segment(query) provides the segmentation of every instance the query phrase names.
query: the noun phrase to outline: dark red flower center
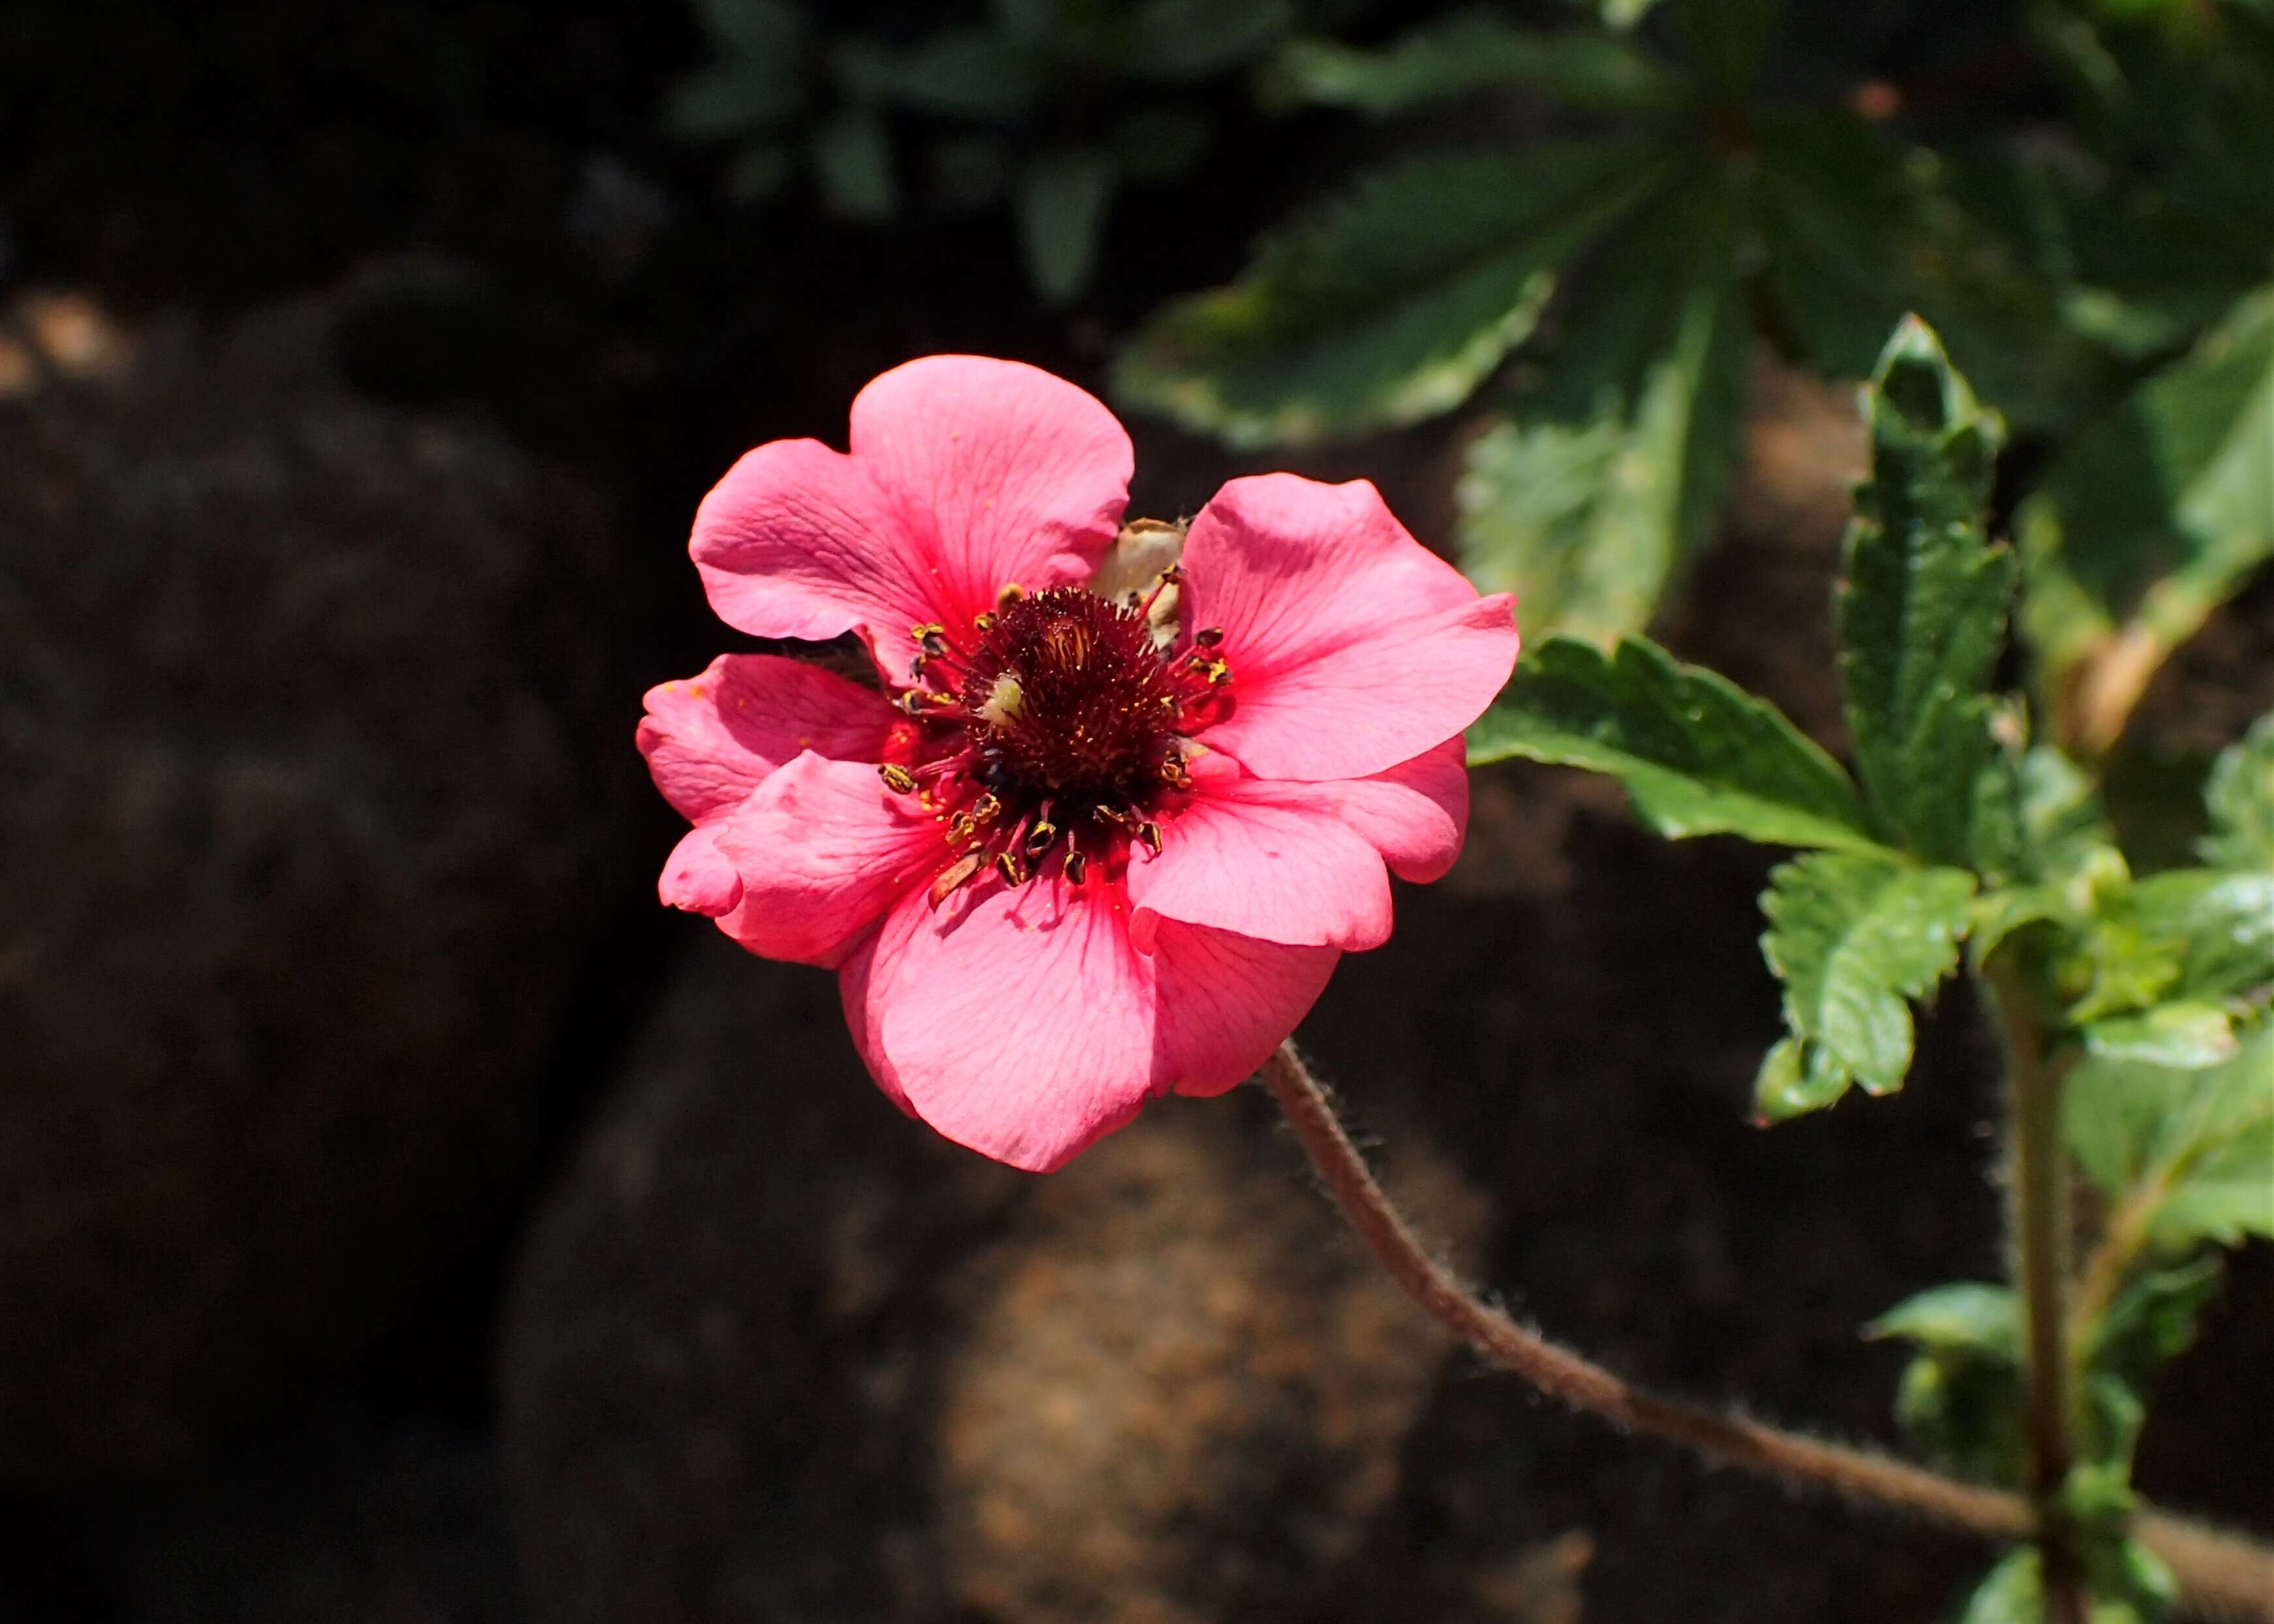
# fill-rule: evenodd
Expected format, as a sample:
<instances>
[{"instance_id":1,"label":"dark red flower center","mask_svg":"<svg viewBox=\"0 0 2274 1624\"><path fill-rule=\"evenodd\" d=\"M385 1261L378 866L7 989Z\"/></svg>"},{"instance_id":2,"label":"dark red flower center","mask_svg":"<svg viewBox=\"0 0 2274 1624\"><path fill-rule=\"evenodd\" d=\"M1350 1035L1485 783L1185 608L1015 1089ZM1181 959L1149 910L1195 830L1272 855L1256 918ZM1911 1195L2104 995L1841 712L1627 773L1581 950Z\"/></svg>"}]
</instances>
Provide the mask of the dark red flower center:
<instances>
[{"instance_id":1,"label":"dark red flower center","mask_svg":"<svg viewBox=\"0 0 2274 1624\"><path fill-rule=\"evenodd\" d=\"M1231 669L1215 652L1219 635L1209 632L1163 647L1150 612L1178 580L1172 569L1148 598L1113 601L1077 587L1057 587L1031 595L1006 588L995 611L980 615L960 634L936 625L912 628L919 646L915 684L900 696L902 709L918 724L900 760L881 770L892 788L915 796L940 822L950 849L932 891L935 902L989 870L1018 885L1055 860L1073 883L1121 870L1133 838L1158 849L1158 816L1188 784L1184 742L1226 713Z\"/></svg>"}]
</instances>

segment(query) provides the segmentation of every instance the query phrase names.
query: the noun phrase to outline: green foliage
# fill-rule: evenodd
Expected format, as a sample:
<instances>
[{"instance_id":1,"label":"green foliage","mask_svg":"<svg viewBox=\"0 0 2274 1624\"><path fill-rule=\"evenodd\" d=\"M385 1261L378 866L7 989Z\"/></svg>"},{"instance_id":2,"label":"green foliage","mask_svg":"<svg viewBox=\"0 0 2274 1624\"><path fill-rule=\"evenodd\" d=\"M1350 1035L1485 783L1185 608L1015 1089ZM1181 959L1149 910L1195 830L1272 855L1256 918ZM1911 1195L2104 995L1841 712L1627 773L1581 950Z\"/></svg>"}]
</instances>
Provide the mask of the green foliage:
<instances>
[{"instance_id":1,"label":"green foliage","mask_svg":"<svg viewBox=\"0 0 2274 1624\"><path fill-rule=\"evenodd\" d=\"M1561 265L1662 177L1663 161L1633 145L1577 142L1514 153L1442 154L1404 160L1365 174L1342 195L1269 239L1248 273L1231 286L1173 304L1155 316L1120 354L1113 378L1120 398L1241 447L1297 443L1416 420L1457 406L1534 326Z\"/></svg>"},{"instance_id":2,"label":"green foliage","mask_svg":"<svg viewBox=\"0 0 2274 1624\"><path fill-rule=\"evenodd\" d=\"M1546 387L1536 389L1472 444L1459 489L1461 562L1482 590L1513 590L1530 621L1603 642L1645 628L1667 585L1699 545L1718 508L1739 449L1750 360L1748 328L1736 270L1734 200L1714 189L1696 184L1674 189L1668 207L1651 209L1602 244L1585 282L1564 311Z\"/></svg>"},{"instance_id":3,"label":"green foliage","mask_svg":"<svg viewBox=\"0 0 2274 1624\"><path fill-rule=\"evenodd\" d=\"M1927 1289L1885 1312L1865 1327L1865 1335L1876 1339L1901 1338L1934 1352L1965 1352L2017 1365L2021 1357L2021 1312L2011 1287L1975 1282L1959 1282Z\"/></svg>"},{"instance_id":4,"label":"green foliage","mask_svg":"<svg viewBox=\"0 0 2274 1624\"><path fill-rule=\"evenodd\" d=\"M1116 381L1122 400L1246 449L1392 428L1463 405L1512 353L1524 357L1474 441L1460 485L1462 556L1480 583L1522 590L1529 628L1608 638L1641 629L1713 525L1734 453L1751 340L1758 336L1834 377L1864 377L1896 318L1916 311L2025 430L2063 434L2266 274L2274 212L2263 156L2274 144L2274 25L2228 5L2190 8L2187 27L2043 7L2037 44L2067 81L2080 138L2104 167L2090 174L2056 146L1918 145L1844 108L1771 101L1758 90L1784 40L1775 0L1670 0L1664 27L1633 31L1649 4L1606 0L1593 24L1527 28L1483 7L1425 22L1378 49L1306 35L1281 46L1259 81L1267 105L1336 108L1384 120L1497 94L1551 103L1628 146L1642 184L1570 194L1601 207L1576 225L1568 211L1509 210L1489 246L1469 235L1476 169L1412 159L1363 177L1307 219L1271 236L1240 280L1167 307L1128 341ZM2093 442L2061 462L2085 496L2083 553L2164 584L2148 637L2184 636L2266 545L2196 545L2201 567L2180 574L2157 562L2157 535L2125 518L2164 493ZM2083 593L2052 592L2032 622L2059 642L2050 675L2127 628ZM1928 856L1955 861L1962 849L1942 817L1922 832ZM1553 141L1508 157L1561 167L1567 148ZM1404 254L1373 252L1362 238L1380 227L1407 245ZM2126 486L2126 504L2091 502L2093 477ZM1338 255L1371 267L1370 282L1336 276ZM1620 335L1615 365L1598 339ZM2218 502L2245 500L2227 477Z\"/></svg>"},{"instance_id":5,"label":"green foliage","mask_svg":"<svg viewBox=\"0 0 2274 1624\"><path fill-rule=\"evenodd\" d=\"M1114 159L1109 153L1088 149L1058 149L1042 154L1030 163L1020 180L1018 209L1020 242L1035 289L1054 304L1068 302L1087 286L1092 274L1116 177Z\"/></svg>"},{"instance_id":6,"label":"green foliage","mask_svg":"<svg viewBox=\"0 0 2274 1624\"><path fill-rule=\"evenodd\" d=\"M817 42L805 7L784 0L694 0L718 55L672 93L666 120L684 139L740 143L725 178L729 194L751 202L777 196L803 162L825 207L839 216L875 224L900 215L913 200L941 210L1007 204L1034 288L1052 305L1078 299L1093 279L1112 201L1124 188L1173 181L1189 171L1212 139L1209 118L1193 87L1240 68L1276 47L1302 20L1294 0L997 0L983 21L953 21L901 45L855 34ZM966 128L941 135L939 121ZM923 162L907 162L911 145Z\"/></svg>"},{"instance_id":7,"label":"green foliage","mask_svg":"<svg viewBox=\"0 0 2274 1624\"><path fill-rule=\"evenodd\" d=\"M2105 748L2155 666L2274 553L2274 286L2246 297L2189 354L2160 372L2072 440L2017 520L2030 589L2022 625L2038 660L2040 687L2067 721L2063 731Z\"/></svg>"},{"instance_id":8,"label":"green foliage","mask_svg":"<svg viewBox=\"0 0 2274 1624\"><path fill-rule=\"evenodd\" d=\"M2274 713L2256 721L2243 740L2224 750L2213 765L2203 792L2210 828L2200 848L2205 863L2231 868L2274 872Z\"/></svg>"},{"instance_id":9,"label":"green foliage","mask_svg":"<svg viewBox=\"0 0 2274 1624\"><path fill-rule=\"evenodd\" d=\"M1615 34L1579 27L1545 33L1515 26L1487 11L1462 11L1417 27L1388 47L1368 49L1315 37L1293 41L1281 48L1267 66L1261 90L1268 105L1334 107L1382 118L1513 86L1535 91L1571 107L1600 110L1649 110L1672 106L1683 93L1679 81L1660 62Z\"/></svg>"},{"instance_id":10,"label":"green foliage","mask_svg":"<svg viewBox=\"0 0 2274 1624\"><path fill-rule=\"evenodd\" d=\"M1978 1480L2009 1483L2020 1480L2026 1455L2020 1305L2011 1288L1969 1282L1934 1287L1901 1304L1864 1327L1867 1337L1910 1341L1918 1350L1897 1385L1896 1414L1906 1435L1922 1453Z\"/></svg>"},{"instance_id":11,"label":"green foliage","mask_svg":"<svg viewBox=\"0 0 2274 1624\"><path fill-rule=\"evenodd\" d=\"M1626 786L1639 816L1668 839L1728 831L1772 844L1878 852L1853 786L1837 765L1777 710L1708 671L1680 665L1646 640L1625 639L1610 655L1582 641L1556 638L1527 651L1508 688L1470 731L1470 760L1479 764L1514 756L1609 773Z\"/></svg>"},{"instance_id":12,"label":"green foliage","mask_svg":"<svg viewBox=\"0 0 2274 1624\"><path fill-rule=\"evenodd\" d=\"M2001 427L1996 415L1981 409L1924 324L1908 318L1889 342L1864 399L1873 451L1871 480L1857 493L1858 515L1846 541L1844 576L1836 597L1841 643L1841 673L1858 770L1883 831L1933 861L1963 863L1974 855L1973 827L1979 785L1996 756L1987 687L2002 643L2014 570L2009 553L1987 543L1984 517Z\"/></svg>"},{"instance_id":13,"label":"green foliage","mask_svg":"<svg viewBox=\"0 0 2274 1624\"><path fill-rule=\"evenodd\" d=\"M1821 852L1778 868L1763 904L1771 926L1763 938L1764 955L1784 984L1788 1035L1765 1065L1756 1094L1757 1110L1770 1122L1831 1104L1853 1084L1878 1095L1900 1088L1911 1062L1914 1033L1907 1000L1924 997L1955 968L1977 882L1971 874L1954 868L1910 868L1886 858Z\"/></svg>"},{"instance_id":14,"label":"green foliage","mask_svg":"<svg viewBox=\"0 0 2274 1624\"><path fill-rule=\"evenodd\" d=\"M1758 219L1777 309L1802 354L1826 374L1861 379L1871 375L1889 330L1908 312L1924 317L1977 382L2029 427L2056 420L2074 409L2082 364L2059 329L2056 290L1965 206L1953 165L1939 154L1902 145L1880 129L1834 112L1803 111L1765 115L1758 123Z\"/></svg>"},{"instance_id":15,"label":"green foliage","mask_svg":"<svg viewBox=\"0 0 2274 1624\"><path fill-rule=\"evenodd\" d=\"M2179 1597L2176 1583L2161 1560L2136 1540L2120 1538L2088 1549L2087 1575L2093 1591L2089 1624L2160 1624L2170 1616ZM2042 1624L2049 1615L2044 1596L2040 1554L2033 1546L2011 1551L1981 1582L1960 1613L1959 1624Z\"/></svg>"},{"instance_id":16,"label":"green foliage","mask_svg":"<svg viewBox=\"0 0 2274 1624\"><path fill-rule=\"evenodd\" d=\"M827 119L816 129L811 139L811 156L817 184L830 209L847 219L874 222L890 218L897 207L898 191L889 137L880 121L872 115L848 109Z\"/></svg>"},{"instance_id":17,"label":"green foliage","mask_svg":"<svg viewBox=\"0 0 2274 1624\"><path fill-rule=\"evenodd\" d=\"M2233 1245L2248 1234L2274 1238L2274 1023L2262 1021L2223 1061L2205 1067L2175 1067L2137 1060L2090 1057L2072 1072L2064 1095L2065 1130L2072 1154L2112 1202L2136 1202L2144 1234L2160 1247L2177 1248L2204 1241Z\"/></svg>"}]
</instances>

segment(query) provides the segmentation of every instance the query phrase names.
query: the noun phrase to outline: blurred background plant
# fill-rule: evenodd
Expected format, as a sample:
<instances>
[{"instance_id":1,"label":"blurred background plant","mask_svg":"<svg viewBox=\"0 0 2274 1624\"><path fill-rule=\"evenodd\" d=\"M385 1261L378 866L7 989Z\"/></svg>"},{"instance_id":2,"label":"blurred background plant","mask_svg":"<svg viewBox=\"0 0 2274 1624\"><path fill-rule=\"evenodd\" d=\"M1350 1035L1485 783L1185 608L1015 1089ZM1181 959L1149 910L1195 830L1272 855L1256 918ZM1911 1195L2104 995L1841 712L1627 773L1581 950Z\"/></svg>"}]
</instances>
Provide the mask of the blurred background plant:
<instances>
[{"instance_id":1,"label":"blurred background plant","mask_svg":"<svg viewBox=\"0 0 2274 1624\"><path fill-rule=\"evenodd\" d=\"M1120 400L1240 447L1291 447L1375 432L1466 409L1477 419L1458 489L1460 556L1480 584L1521 593L1526 629L1608 639L1645 628L1712 532L1740 447L1756 345L1830 379L1861 379L1898 314L1924 313L2017 431L2000 497L2016 496L2032 594L2024 631L2057 736L2090 754L2112 746L2157 665L2274 549L2274 14L2254 0L2095 4L2058 0L1941 31L1900 82L1871 78L1870 65L1914 19L1895 7L1838 28L1770 0L1672 0L1576 13L1533 6L1460 11L1368 49L1313 34L1279 45L1261 71L1267 102L1401 123L1414 136L1267 237L1238 281L1168 304L1126 342L1115 372Z\"/></svg>"},{"instance_id":2,"label":"blurred background plant","mask_svg":"<svg viewBox=\"0 0 2274 1624\"><path fill-rule=\"evenodd\" d=\"M1254 63L1301 26L1323 27L1357 7L1331 0L992 0L983 16L930 28L940 8L919 8L910 27L829 34L794 0L697 0L718 59L677 86L667 111L672 128L687 139L737 144L723 182L732 194L755 203L775 197L802 171L828 210L847 219L881 224L910 207L951 211L1009 207L1032 288L1053 306L1069 304L1088 289L1116 192L1188 178L1216 136L1211 115L1192 89Z\"/></svg>"}]
</instances>

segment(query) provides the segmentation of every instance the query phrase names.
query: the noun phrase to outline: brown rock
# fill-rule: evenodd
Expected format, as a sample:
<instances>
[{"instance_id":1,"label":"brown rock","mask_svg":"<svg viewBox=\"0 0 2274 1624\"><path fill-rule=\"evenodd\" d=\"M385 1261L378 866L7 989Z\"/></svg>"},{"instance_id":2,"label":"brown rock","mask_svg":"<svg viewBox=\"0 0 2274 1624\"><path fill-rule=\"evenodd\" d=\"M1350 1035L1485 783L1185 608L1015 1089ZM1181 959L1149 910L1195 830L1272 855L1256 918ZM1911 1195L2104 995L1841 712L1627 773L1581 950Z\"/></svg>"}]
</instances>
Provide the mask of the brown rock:
<instances>
[{"instance_id":1,"label":"brown rock","mask_svg":"<svg viewBox=\"0 0 2274 1624\"><path fill-rule=\"evenodd\" d=\"M563 997L614 792L592 728L614 685L589 605L605 557L591 492L468 423L374 406L335 380L320 303L267 312L223 332L172 321L126 332L80 298L22 305L0 359L0 1477L68 1477L171 1462L356 1348L452 1250L523 1154L538 1051Z\"/></svg>"},{"instance_id":2,"label":"brown rock","mask_svg":"<svg viewBox=\"0 0 2274 1624\"><path fill-rule=\"evenodd\" d=\"M1433 1329L1369 1269L1306 1184L1260 1098L1167 1102L1046 1180L1010 1174L899 1116L859 1071L826 976L757 961L710 939L686 969L613 1109L555 1199L526 1254L504 1350L508 1497L540 1617L564 1624L755 1617L1171 1620L1290 1617L1317 1593L1396 1483L1398 1442L1430 1390L1442 1347ZM1436 1233L1465 1238L1481 1226L1480 1206L1441 1164L1404 1142L1406 1182Z\"/></svg>"},{"instance_id":3,"label":"brown rock","mask_svg":"<svg viewBox=\"0 0 2274 1624\"><path fill-rule=\"evenodd\" d=\"M964 1605L1001 1620L1161 1621L1285 1616L1314 1594L1397 1485L1398 1445L1426 1399L1445 1340L1367 1260L1243 1111L1178 1101L1094 1148L1035 1192L1003 1241L968 1264L963 1291L968 1331L945 1356L937 1420L938 1474L952 1583ZM1475 1240L1483 1205L1412 1134L1400 1134L1402 1187L1432 1232Z\"/></svg>"}]
</instances>

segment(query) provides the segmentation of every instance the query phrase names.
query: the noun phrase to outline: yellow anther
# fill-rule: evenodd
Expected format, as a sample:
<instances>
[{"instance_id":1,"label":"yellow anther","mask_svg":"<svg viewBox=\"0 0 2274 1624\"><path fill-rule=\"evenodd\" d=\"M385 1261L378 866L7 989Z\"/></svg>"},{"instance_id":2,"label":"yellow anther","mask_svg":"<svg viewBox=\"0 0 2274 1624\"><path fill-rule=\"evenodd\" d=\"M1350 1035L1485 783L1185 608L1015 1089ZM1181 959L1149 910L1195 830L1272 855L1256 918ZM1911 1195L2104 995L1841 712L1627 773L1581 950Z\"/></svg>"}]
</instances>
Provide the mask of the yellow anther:
<instances>
[{"instance_id":1,"label":"yellow anther","mask_svg":"<svg viewBox=\"0 0 2274 1624\"><path fill-rule=\"evenodd\" d=\"M930 889L929 899L931 906L936 907L951 894L971 879L983 865L980 854L971 853L961 857L941 873L935 880Z\"/></svg>"}]
</instances>

